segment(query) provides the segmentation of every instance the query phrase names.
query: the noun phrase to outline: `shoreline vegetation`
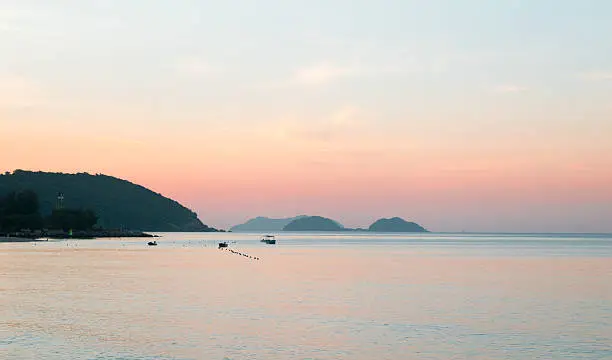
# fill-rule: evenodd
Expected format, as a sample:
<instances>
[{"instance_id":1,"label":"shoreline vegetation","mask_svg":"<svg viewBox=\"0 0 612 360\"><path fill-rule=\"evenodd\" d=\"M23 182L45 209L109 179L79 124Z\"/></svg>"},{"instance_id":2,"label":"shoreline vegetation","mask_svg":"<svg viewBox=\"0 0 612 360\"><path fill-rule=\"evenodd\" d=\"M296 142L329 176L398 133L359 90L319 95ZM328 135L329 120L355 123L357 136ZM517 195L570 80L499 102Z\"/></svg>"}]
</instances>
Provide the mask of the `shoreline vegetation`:
<instances>
[{"instance_id":1,"label":"shoreline vegetation","mask_svg":"<svg viewBox=\"0 0 612 360\"><path fill-rule=\"evenodd\" d=\"M45 219L55 211L72 209L76 211L90 209L96 217L95 228L104 229L126 229L156 232L220 232L221 230L205 225L198 217L196 213L178 202L140 185L116 177L100 174L78 173L74 174L36 171L15 170L12 172L0 173L0 199L11 193L22 194L21 198L27 198L27 192L35 193L37 198L38 213ZM25 211L34 204L22 202L26 207L12 206L16 203L12 200L0 205L0 220L8 220L6 210L23 215ZM22 215L21 219L34 224L9 231L18 231L22 228L37 229L49 229L56 228L46 224L36 224L37 216L30 211L32 215L28 220ZM78 214L85 222L94 218L81 215L88 214ZM8 231L0 225L0 233ZM19 196L12 198L19 200ZM73 216L68 214L64 218Z\"/></svg>"},{"instance_id":2,"label":"shoreline vegetation","mask_svg":"<svg viewBox=\"0 0 612 360\"><path fill-rule=\"evenodd\" d=\"M93 210L80 208L76 209L63 208L63 194L59 193L57 207L46 216L41 215L38 194L31 190L12 191L0 198L0 237L3 242L16 242L39 241L43 239L81 239L134 237L149 238L158 236L138 231L122 229L105 229L98 225L99 218Z\"/></svg>"},{"instance_id":3,"label":"shoreline vegetation","mask_svg":"<svg viewBox=\"0 0 612 360\"><path fill-rule=\"evenodd\" d=\"M224 230L212 228L202 223L194 212L174 200L167 198L144 187L115 177L100 174L92 175L86 173L70 174L17 170L0 175L0 242L21 242L54 239L132 238L155 238L160 236L144 232L225 232Z\"/></svg>"},{"instance_id":4,"label":"shoreline vegetation","mask_svg":"<svg viewBox=\"0 0 612 360\"><path fill-rule=\"evenodd\" d=\"M75 231L71 232L59 231L52 231L46 232L42 231L7 233L0 233L0 242L21 242L44 241L51 239L73 239L77 240L82 239L107 238L156 238L160 236L139 231L121 230L91 230L89 231Z\"/></svg>"},{"instance_id":5,"label":"shoreline vegetation","mask_svg":"<svg viewBox=\"0 0 612 360\"><path fill-rule=\"evenodd\" d=\"M12 173L0 174L0 237L31 239L81 239L135 237L149 238L158 236L131 229L140 229L153 232L227 232L203 224L194 212L175 201L136 184L116 178L100 174L92 175L86 173L70 174L16 170ZM276 219L258 217L233 227L228 231L331 231L335 232L358 231L385 232L429 232L426 228L398 217L378 219L367 228L348 228L333 219L317 216L300 215L295 217ZM63 189L69 189L69 194L64 194Z\"/></svg>"},{"instance_id":6,"label":"shoreline vegetation","mask_svg":"<svg viewBox=\"0 0 612 360\"><path fill-rule=\"evenodd\" d=\"M33 242L44 241L46 240L28 238L14 237L12 237L0 236L0 243L12 243L29 242Z\"/></svg>"}]
</instances>

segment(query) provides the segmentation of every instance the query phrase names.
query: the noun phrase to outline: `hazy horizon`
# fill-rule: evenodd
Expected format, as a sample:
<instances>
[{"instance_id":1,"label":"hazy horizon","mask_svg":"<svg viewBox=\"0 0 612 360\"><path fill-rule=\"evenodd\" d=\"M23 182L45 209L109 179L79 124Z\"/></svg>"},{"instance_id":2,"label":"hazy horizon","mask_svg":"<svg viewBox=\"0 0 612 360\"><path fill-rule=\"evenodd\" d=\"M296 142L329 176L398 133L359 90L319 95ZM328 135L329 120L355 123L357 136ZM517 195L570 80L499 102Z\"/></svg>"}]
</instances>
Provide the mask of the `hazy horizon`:
<instances>
[{"instance_id":1,"label":"hazy horizon","mask_svg":"<svg viewBox=\"0 0 612 360\"><path fill-rule=\"evenodd\" d=\"M612 42L611 1L537 1L313 1L309 2L261 1L227 1L219 3L152 1L5 1L0 7L0 171L26 170L102 173L135 182L178 201L197 212L204 224L225 229L257 216L288 217L303 214L328 216L348 227L364 227L380 217L398 216L434 231L612 233Z\"/></svg>"}]
</instances>

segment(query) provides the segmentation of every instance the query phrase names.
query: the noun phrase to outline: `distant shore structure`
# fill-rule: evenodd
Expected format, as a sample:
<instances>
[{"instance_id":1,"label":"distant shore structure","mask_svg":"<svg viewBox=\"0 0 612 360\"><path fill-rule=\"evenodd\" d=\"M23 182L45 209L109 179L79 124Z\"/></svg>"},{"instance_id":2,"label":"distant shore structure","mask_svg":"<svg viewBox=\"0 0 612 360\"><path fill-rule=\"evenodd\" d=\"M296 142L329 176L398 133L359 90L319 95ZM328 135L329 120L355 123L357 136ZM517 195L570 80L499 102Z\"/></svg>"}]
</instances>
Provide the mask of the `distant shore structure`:
<instances>
[{"instance_id":1,"label":"distant shore structure","mask_svg":"<svg viewBox=\"0 0 612 360\"><path fill-rule=\"evenodd\" d=\"M64 207L64 193L62 192L58 192L57 196L56 209L59 210L63 209Z\"/></svg>"}]
</instances>

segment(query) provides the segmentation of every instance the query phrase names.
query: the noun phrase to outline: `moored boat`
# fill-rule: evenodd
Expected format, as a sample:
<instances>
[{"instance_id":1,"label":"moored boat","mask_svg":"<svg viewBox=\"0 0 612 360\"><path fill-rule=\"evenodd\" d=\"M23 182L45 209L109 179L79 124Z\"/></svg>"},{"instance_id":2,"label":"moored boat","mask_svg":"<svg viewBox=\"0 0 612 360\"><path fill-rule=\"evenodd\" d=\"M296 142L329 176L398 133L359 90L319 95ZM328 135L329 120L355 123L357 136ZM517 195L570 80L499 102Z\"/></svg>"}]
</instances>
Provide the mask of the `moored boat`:
<instances>
[{"instance_id":1,"label":"moored boat","mask_svg":"<svg viewBox=\"0 0 612 360\"><path fill-rule=\"evenodd\" d=\"M274 235L264 235L260 241L267 244L276 244L276 240Z\"/></svg>"}]
</instances>

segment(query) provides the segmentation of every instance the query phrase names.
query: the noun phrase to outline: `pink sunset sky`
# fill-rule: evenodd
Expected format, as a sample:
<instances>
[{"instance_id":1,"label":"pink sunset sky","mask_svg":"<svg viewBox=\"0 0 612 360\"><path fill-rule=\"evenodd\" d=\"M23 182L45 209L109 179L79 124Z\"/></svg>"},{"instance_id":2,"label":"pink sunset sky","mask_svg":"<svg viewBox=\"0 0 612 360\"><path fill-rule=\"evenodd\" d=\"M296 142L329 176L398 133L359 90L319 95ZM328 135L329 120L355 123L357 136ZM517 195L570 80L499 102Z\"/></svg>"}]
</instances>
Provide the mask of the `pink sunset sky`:
<instances>
[{"instance_id":1,"label":"pink sunset sky","mask_svg":"<svg viewBox=\"0 0 612 360\"><path fill-rule=\"evenodd\" d=\"M612 26L606 16L612 9L608 2L586 4L559 1L553 16L543 2L398 2L389 1L354 3L347 12L343 1L296 3L272 1L211 4L140 1L79 4L7 1L0 6L0 169L103 173L138 183L177 200L197 212L204 223L224 229L256 216L282 217L303 214L328 216L350 227L366 227L379 217L399 216L417 222L434 231L612 232L612 47L608 39Z\"/></svg>"}]
</instances>

